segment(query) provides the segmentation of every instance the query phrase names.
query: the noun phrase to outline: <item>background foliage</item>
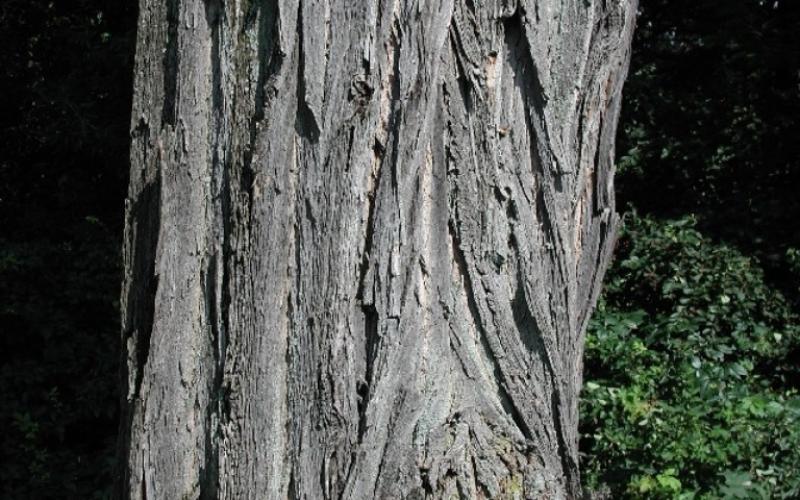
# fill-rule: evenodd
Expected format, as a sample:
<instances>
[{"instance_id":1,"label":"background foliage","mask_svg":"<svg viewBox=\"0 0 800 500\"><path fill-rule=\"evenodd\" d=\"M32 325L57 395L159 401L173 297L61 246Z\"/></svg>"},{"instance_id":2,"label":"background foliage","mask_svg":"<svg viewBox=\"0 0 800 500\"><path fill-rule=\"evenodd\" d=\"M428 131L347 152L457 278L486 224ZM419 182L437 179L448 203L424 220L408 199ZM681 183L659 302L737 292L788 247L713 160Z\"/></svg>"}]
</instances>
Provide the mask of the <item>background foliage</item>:
<instances>
[{"instance_id":1,"label":"background foliage","mask_svg":"<svg viewBox=\"0 0 800 500\"><path fill-rule=\"evenodd\" d=\"M587 382L583 391L583 449L587 454L584 472L588 483L596 489L606 482L616 498L800 498L800 397L797 390L797 366L791 355L800 342L800 322L780 293L766 285L762 271L752 259L723 244L717 244L701 235L692 216L668 222L631 214L621 238L615 267L607 278L604 298L593 318L587 345Z\"/></svg>"},{"instance_id":2,"label":"background foliage","mask_svg":"<svg viewBox=\"0 0 800 500\"><path fill-rule=\"evenodd\" d=\"M800 178L800 2L793 0L643 0L618 142L620 210L629 211L606 288L588 334L582 428L583 470L587 486L616 498L795 498L800 496L800 402L800 375L794 359L800 359L800 201L796 193ZM0 498L106 498L110 490L117 423L119 250L127 170L128 129L136 10L134 0L6 0L0 3L0 294L0 397L3 403L0 413Z\"/></svg>"},{"instance_id":3,"label":"background foliage","mask_svg":"<svg viewBox=\"0 0 800 500\"><path fill-rule=\"evenodd\" d=\"M619 140L618 191L622 207L629 211L602 299L588 332L582 412L582 448L585 481L590 488L608 491L613 498L800 498L800 379L799 360L800 200L796 194L800 179L800 29L800 2L770 1L642 0Z\"/></svg>"},{"instance_id":4,"label":"background foliage","mask_svg":"<svg viewBox=\"0 0 800 500\"><path fill-rule=\"evenodd\" d=\"M135 10L131 0L3 0L0 4L0 288L0 465L0 498L16 499L105 497L110 488L117 423L117 402L119 259L123 201L125 196Z\"/></svg>"}]
</instances>

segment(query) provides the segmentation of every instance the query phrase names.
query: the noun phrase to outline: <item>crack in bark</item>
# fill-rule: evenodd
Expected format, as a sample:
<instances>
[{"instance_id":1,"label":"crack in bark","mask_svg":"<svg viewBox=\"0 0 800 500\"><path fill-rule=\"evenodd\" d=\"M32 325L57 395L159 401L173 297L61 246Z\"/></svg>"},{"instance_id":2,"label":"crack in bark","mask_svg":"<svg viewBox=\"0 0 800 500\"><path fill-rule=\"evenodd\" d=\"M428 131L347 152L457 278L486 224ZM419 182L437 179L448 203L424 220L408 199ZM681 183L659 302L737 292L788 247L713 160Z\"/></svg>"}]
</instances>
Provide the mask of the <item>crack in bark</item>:
<instances>
[{"instance_id":1,"label":"crack in bark","mask_svg":"<svg viewBox=\"0 0 800 500\"><path fill-rule=\"evenodd\" d=\"M297 77L298 87L296 92L297 98L297 106L298 128L300 135L315 142L319 140L321 129L318 119L306 98L307 94L306 67L306 62L303 56L304 52L304 43L306 43L304 32L304 24L309 21L304 18L302 10L303 2L298 2L298 15L297 13L298 25L297 29L298 37L299 53L297 73Z\"/></svg>"},{"instance_id":2,"label":"crack in bark","mask_svg":"<svg viewBox=\"0 0 800 500\"><path fill-rule=\"evenodd\" d=\"M505 385L505 375L499 363L498 358L499 353L492 348L475 299L475 294L464 253L460 245L454 224L451 220L448 225L456 268L464 286L468 308L474 325L478 332L480 343L487 352L487 357L490 361L497 385L498 392L497 396L503 407L516 426L526 439L532 439L533 434Z\"/></svg>"},{"instance_id":3,"label":"crack in bark","mask_svg":"<svg viewBox=\"0 0 800 500\"><path fill-rule=\"evenodd\" d=\"M150 343L154 319L155 302L158 288L159 278L155 271L156 259L156 250L160 233L161 185L160 178L146 185L139 194L129 213L129 225L134 235L133 248L129 251L133 260L128 271L131 281L130 288L133 292L129 298L130 303L126 305L127 318L124 322L127 328L126 339L132 339L135 358L126 360L125 365L134 370L135 375L132 387L128 387L128 400L139 397L142 385L144 368L149 357Z\"/></svg>"},{"instance_id":4,"label":"crack in bark","mask_svg":"<svg viewBox=\"0 0 800 500\"><path fill-rule=\"evenodd\" d=\"M180 60L179 41L179 19L180 7L179 0L166 0L166 45L162 59L162 66L164 97L161 119L162 127L166 124L175 127L177 116L177 96L179 85L179 77L178 72Z\"/></svg>"}]
</instances>

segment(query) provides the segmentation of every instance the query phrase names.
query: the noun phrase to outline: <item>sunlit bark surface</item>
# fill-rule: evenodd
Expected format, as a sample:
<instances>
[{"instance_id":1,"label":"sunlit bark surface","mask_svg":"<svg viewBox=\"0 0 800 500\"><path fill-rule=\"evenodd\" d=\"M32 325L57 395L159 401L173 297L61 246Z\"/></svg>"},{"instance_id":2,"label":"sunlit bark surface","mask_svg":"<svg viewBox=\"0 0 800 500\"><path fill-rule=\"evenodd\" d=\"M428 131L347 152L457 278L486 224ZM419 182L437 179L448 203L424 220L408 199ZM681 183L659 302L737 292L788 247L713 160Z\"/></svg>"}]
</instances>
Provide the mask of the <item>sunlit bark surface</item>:
<instances>
[{"instance_id":1,"label":"sunlit bark surface","mask_svg":"<svg viewBox=\"0 0 800 500\"><path fill-rule=\"evenodd\" d=\"M584 334L614 242L613 145L636 8L635 0L140 0L123 294L124 418L122 422L120 496L136 499L580 498L577 425Z\"/></svg>"}]
</instances>

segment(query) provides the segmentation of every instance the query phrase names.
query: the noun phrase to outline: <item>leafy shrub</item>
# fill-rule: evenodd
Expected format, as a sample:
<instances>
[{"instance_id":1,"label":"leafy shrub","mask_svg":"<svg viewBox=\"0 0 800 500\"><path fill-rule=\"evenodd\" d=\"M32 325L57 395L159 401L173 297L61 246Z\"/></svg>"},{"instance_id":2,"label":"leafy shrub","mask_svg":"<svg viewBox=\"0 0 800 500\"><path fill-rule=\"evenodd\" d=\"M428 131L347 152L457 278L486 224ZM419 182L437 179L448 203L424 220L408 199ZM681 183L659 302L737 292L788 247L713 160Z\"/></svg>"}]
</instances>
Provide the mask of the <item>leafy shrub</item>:
<instances>
[{"instance_id":1,"label":"leafy shrub","mask_svg":"<svg viewBox=\"0 0 800 500\"><path fill-rule=\"evenodd\" d=\"M586 380L582 401L582 427L585 479L589 489L610 488L614 498L797 498L800 494L800 397L796 388L797 369L787 361L800 336L797 319L781 295L765 285L761 269L734 249L710 241L697 231L693 217L664 222L634 215L628 219L617 249L617 261L607 278L605 292L589 328L586 350Z\"/></svg>"}]
</instances>

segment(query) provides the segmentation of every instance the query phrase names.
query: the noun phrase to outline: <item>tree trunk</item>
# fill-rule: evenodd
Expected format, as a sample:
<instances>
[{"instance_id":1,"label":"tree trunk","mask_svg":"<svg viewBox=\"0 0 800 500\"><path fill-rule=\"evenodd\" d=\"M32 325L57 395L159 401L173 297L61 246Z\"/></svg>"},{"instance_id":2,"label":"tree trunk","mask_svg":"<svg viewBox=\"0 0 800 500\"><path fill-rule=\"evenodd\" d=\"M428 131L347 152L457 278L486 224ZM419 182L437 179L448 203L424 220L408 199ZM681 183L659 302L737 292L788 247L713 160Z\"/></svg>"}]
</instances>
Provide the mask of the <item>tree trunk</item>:
<instances>
[{"instance_id":1,"label":"tree trunk","mask_svg":"<svg viewBox=\"0 0 800 500\"><path fill-rule=\"evenodd\" d=\"M140 0L123 294L124 389L119 496L138 499L580 498L577 425L584 331L614 244L613 144L637 0L275 0Z\"/></svg>"}]
</instances>

